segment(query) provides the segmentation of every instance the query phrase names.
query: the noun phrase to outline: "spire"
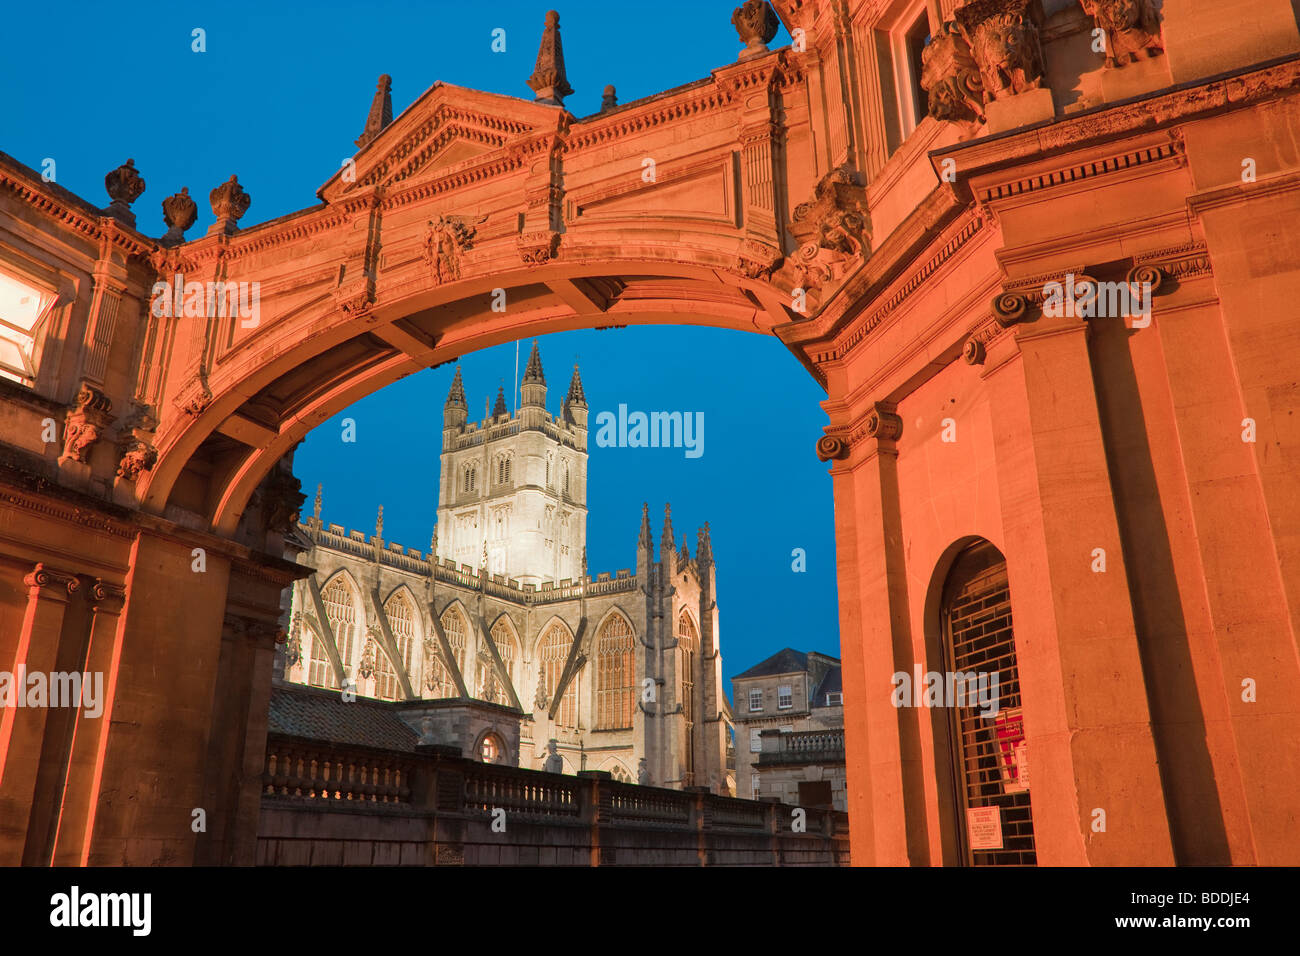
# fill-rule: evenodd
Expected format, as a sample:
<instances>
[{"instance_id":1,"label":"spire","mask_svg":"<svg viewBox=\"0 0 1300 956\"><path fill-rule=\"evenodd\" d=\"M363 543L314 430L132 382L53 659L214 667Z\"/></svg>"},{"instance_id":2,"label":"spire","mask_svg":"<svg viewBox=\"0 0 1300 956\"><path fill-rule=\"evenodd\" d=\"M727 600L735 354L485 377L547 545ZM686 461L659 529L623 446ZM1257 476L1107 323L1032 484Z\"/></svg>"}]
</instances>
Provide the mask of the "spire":
<instances>
[{"instance_id":1,"label":"spire","mask_svg":"<svg viewBox=\"0 0 1300 956\"><path fill-rule=\"evenodd\" d=\"M648 503L643 503L643 508L642 519L639 538L639 547L643 549L649 549L653 547L651 528L648 515Z\"/></svg>"},{"instance_id":2,"label":"spire","mask_svg":"<svg viewBox=\"0 0 1300 956\"><path fill-rule=\"evenodd\" d=\"M660 546L661 556L665 561L668 555L672 554L676 551L673 529L671 519L671 506L668 502L665 506L665 514Z\"/></svg>"},{"instance_id":3,"label":"spire","mask_svg":"<svg viewBox=\"0 0 1300 956\"><path fill-rule=\"evenodd\" d=\"M322 512L323 483L318 483L314 503L314 518L319 522Z\"/></svg>"},{"instance_id":4,"label":"spire","mask_svg":"<svg viewBox=\"0 0 1300 956\"><path fill-rule=\"evenodd\" d=\"M564 97L574 92L567 82L559 26L559 14L553 9L546 14L544 30L534 71L526 83L535 93L537 102L561 106Z\"/></svg>"},{"instance_id":5,"label":"spire","mask_svg":"<svg viewBox=\"0 0 1300 956\"><path fill-rule=\"evenodd\" d=\"M684 532L682 545L680 553L682 563L689 562L690 558L686 535Z\"/></svg>"},{"instance_id":6,"label":"spire","mask_svg":"<svg viewBox=\"0 0 1300 956\"><path fill-rule=\"evenodd\" d=\"M566 398L566 402L571 405L576 404L586 407L585 395L580 377L578 365L575 363L568 393Z\"/></svg>"},{"instance_id":7,"label":"spire","mask_svg":"<svg viewBox=\"0 0 1300 956\"><path fill-rule=\"evenodd\" d=\"M429 558L431 565L436 563L437 549L437 522L435 517L435 519L431 533Z\"/></svg>"},{"instance_id":8,"label":"spire","mask_svg":"<svg viewBox=\"0 0 1300 956\"><path fill-rule=\"evenodd\" d=\"M499 416L508 414L508 410L506 404L504 396L504 389L503 385L499 385L498 395L492 413L492 417L494 420Z\"/></svg>"},{"instance_id":9,"label":"spire","mask_svg":"<svg viewBox=\"0 0 1300 956\"><path fill-rule=\"evenodd\" d=\"M392 121L391 76L384 74L379 77L376 90L363 132L354 142L359 150L369 144Z\"/></svg>"},{"instance_id":10,"label":"spire","mask_svg":"<svg viewBox=\"0 0 1300 956\"><path fill-rule=\"evenodd\" d=\"M466 399L461 372L461 367L457 365L449 393L445 404L449 406L452 405L457 405L461 407L467 407Z\"/></svg>"},{"instance_id":11,"label":"spire","mask_svg":"<svg viewBox=\"0 0 1300 956\"><path fill-rule=\"evenodd\" d=\"M383 513L384 509L382 503L378 508L375 531L375 537L382 537L383 531Z\"/></svg>"},{"instance_id":12,"label":"spire","mask_svg":"<svg viewBox=\"0 0 1300 956\"><path fill-rule=\"evenodd\" d=\"M535 339L531 350L523 380L523 384L537 384L546 385L541 362L538 341Z\"/></svg>"},{"instance_id":13,"label":"spire","mask_svg":"<svg viewBox=\"0 0 1300 956\"><path fill-rule=\"evenodd\" d=\"M700 563L708 563L711 559L711 544L709 526L707 522L698 532L697 537L697 558Z\"/></svg>"}]
</instances>

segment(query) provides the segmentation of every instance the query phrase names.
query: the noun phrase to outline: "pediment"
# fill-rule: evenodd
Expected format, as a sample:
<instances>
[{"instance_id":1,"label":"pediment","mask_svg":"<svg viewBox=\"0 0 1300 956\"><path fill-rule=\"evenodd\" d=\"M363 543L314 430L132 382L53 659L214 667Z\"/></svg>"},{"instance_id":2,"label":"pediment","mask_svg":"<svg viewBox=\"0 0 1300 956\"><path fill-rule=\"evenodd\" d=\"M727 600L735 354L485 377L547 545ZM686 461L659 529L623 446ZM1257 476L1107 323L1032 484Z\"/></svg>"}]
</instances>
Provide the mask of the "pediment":
<instances>
[{"instance_id":1,"label":"pediment","mask_svg":"<svg viewBox=\"0 0 1300 956\"><path fill-rule=\"evenodd\" d=\"M352 158L356 168L349 177L343 167L318 190L319 197L330 203L355 190L411 184L433 177L493 152L541 130L555 128L562 109L515 98L439 83L430 88Z\"/></svg>"}]
</instances>

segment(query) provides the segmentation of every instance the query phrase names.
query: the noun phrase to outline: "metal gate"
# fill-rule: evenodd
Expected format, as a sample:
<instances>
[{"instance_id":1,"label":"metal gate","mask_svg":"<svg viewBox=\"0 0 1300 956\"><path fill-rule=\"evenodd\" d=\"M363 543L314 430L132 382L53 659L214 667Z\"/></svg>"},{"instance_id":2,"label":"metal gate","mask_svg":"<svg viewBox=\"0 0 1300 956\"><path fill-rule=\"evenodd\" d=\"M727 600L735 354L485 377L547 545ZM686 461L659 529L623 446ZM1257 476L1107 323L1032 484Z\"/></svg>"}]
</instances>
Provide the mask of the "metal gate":
<instances>
[{"instance_id":1,"label":"metal gate","mask_svg":"<svg viewBox=\"0 0 1300 956\"><path fill-rule=\"evenodd\" d=\"M946 666L952 672L998 674L998 713L986 717L981 706L951 706L949 712L961 844L966 864L1001 866L1034 865L1036 861L1030 800L1027 752L1024 742L1020 692L1005 560L992 544L982 541L961 553L949 574L942 605Z\"/></svg>"}]
</instances>

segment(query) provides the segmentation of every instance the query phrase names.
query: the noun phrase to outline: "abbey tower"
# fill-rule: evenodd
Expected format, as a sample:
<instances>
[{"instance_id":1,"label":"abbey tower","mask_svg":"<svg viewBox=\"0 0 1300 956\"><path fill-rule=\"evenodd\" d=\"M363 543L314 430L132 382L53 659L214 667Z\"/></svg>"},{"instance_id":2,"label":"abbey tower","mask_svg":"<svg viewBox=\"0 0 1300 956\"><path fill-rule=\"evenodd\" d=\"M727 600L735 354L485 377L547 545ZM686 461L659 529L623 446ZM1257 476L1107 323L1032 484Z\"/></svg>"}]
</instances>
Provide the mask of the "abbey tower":
<instances>
[{"instance_id":1,"label":"abbey tower","mask_svg":"<svg viewBox=\"0 0 1300 956\"><path fill-rule=\"evenodd\" d=\"M459 366L445 404L438 511L438 558L506 575L524 584L566 584L579 580L585 571L587 442L588 408L576 364L560 416L551 416L546 407L547 388L538 346L534 341L522 384L522 403L513 415L507 409L503 387L499 389L494 408L482 423L470 423L464 387Z\"/></svg>"}]
</instances>

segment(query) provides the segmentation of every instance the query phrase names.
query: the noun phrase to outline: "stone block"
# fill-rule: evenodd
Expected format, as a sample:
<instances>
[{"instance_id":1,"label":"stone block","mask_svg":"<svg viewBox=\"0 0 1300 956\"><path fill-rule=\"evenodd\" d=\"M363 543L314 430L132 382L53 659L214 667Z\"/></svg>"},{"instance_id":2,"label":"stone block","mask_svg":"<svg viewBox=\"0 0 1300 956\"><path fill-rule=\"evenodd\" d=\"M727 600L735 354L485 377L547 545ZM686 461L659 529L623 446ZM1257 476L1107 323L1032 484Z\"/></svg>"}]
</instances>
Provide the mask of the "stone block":
<instances>
[{"instance_id":1,"label":"stone block","mask_svg":"<svg viewBox=\"0 0 1300 956\"><path fill-rule=\"evenodd\" d=\"M1055 113L1054 102L1050 89L1040 88L988 103L986 109L989 133L997 133L1026 126L1054 118Z\"/></svg>"},{"instance_id":2,"label":"stone block","mask_svg":"<svg viewBox=\"0 0 1300 956\"><path fill-rule=\"evenodd\" d=\"M1181 83L1235 70L1300 51L1300 32L1291 0L1165 0L1162 13L1164 42L1173 82Z\"/></svg>"}]
</instances>

